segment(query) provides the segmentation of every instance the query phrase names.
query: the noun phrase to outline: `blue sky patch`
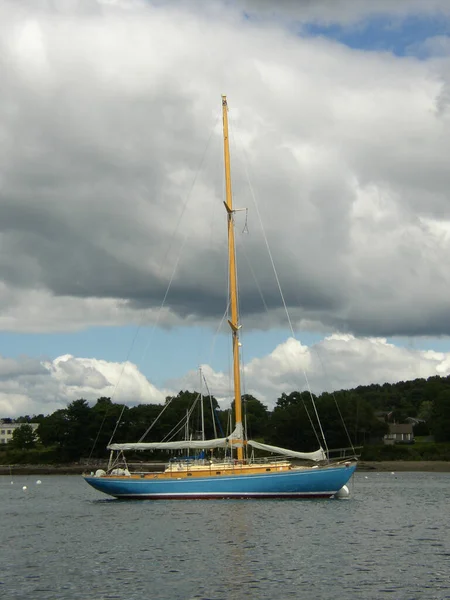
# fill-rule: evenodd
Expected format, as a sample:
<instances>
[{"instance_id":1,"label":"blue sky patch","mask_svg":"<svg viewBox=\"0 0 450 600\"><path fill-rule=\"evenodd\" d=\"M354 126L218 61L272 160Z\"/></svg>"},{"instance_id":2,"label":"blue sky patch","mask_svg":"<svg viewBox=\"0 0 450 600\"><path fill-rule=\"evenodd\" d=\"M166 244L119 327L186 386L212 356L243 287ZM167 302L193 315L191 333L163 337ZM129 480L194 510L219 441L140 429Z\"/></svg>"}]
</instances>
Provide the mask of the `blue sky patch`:
<instances>
[{"instance_id":1,"label":"blue sky patch","mask_svg":"<svg viewBox=\"0 0 450 600\"><path fill-rule=\"evenodd\" d=\"M402 19L384 16L369 19L350 25L343 25L335 24L327 25L310 23L302 26L301 31L303 35L316 37L321 36L335 40L351 48L370 51L384 51L399 56L413 55L419 58L425 58L429 55L424 50L423 45L426 40L437 36L448 36L450 32L450 19L444 15L438 16L413 16Z\"/></svg>"}]
</instances>

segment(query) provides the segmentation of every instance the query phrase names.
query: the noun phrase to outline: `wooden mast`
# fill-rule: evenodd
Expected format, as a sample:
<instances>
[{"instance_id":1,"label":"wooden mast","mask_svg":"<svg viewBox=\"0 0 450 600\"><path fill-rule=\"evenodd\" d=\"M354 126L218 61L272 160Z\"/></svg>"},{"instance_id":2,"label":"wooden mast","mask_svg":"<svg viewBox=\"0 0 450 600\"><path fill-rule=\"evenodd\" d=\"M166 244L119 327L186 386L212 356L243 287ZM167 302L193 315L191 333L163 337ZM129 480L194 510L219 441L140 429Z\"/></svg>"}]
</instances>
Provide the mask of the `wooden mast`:
<instances>
[{"instance_id":1,"label":"wooden mast","mask_svg":"<svg viewBox=\"0 0 450 600\"><path fill-rule=\"evenodd\" d=\"M235 428L242 434L242 411L240 377L239 338L239 318L237 294L237 277L236 266L233 210L230 168L229 136L228 133L228 108L226 96L222 94L223 129L224 147L225 181L226 183L226 201L224 202L228 217L228 245L231 318L229 322L232 332L233 360L234 390L235 414ZM237 451L237 459L243 461L243 450L242 446L238 446Z\"/></svg>"}]
</instances>

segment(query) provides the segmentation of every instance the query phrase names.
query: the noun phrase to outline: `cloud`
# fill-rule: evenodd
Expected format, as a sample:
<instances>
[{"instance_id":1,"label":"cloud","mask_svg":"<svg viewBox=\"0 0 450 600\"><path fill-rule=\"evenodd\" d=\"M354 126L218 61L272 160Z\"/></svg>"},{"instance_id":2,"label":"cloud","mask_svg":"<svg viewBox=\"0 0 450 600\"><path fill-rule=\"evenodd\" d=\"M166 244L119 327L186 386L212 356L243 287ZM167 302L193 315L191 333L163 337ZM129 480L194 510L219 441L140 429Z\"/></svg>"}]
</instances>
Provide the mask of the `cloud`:
<instances>
[{"instance_id":1,"label":"cloud","mask_svg":"<svg viewBox=\"0 0 450 600\"><path fill-rule=\"evenodd\" d=\"M270 265L252 195L254 191L281 286L294 324L316 323L319 328L370 336L450 334L450 313L447 300L450 278L446 265L450 247L448 233L450 176L446 158L450 149L446 103L447 63L351 50L333 41L297 36L276 21L243 19L238 10L217 2L201 15L198 3L173 5L142 3L67 3L61 10L7 2L0 8L2 103L0 110L0 304L3 326L11 331L73 330L95 324L154 321L170 284L160 325L218 321L226 307L225 233L220 121L220 93L228 91L231 111L235 206L249 206L249 235L241 235L245 217L237 215L242 310L247 327L276 327L285 322L280 295ZM356 2L298 4L307 19L314 14L349 14ZM445 10L447 3L409 3L418 10ZM386 11L393 3L379 2L372 5ZM394 5L406 11L408 2Z\"/></svg>"},{"instance_id":2,"label":"cloud","mask_svg":"<svg viewBox=\"0 0 450 600\"><path fill-rule=\"evenodd\" d=\"M35 289L27 290L26 294L22 291L0 282L0 302L2 309L0 316L0 329L4 331L42 333L57 332L62 330L72 332L91 326L128 325L132 323L139 325L159 322L168 326L175 326L182 323L182 319L167 307L141 308L134 306L127 300L119 300L108 298L88 297L81 302L79 298L71 296L55 296L45 289Z\"/></svg>"},{"instance_id":3,"label":"cloud","mask_svg":"<svg viewBox=\"0 0 450 600\"><path fill-rule=\"evenodd\" d=\"M413 55L423 58L438 57L449 57L450 53L450 37L446 35L436 35L434 36L428 37L424 40L410 45L408 48L408 52Z\"/></svg>"},{"instance_id":4,"label":"cloud","mask_svg":"<svg viewBox=\"0 0 450 600\"><path fill-rule=\"evenodd\" d=\"M446 376L450 374L450 353L418 350L396 346L381 338L358 338L345 334L334 334L311 346L302 345L300 341L290 338L278 346L268 356L253 359L244 367L242 392L252 394L272 409L280 394L310 389L317 394L356 387L360 385L391 383L435 376ZM228 405L232 396L230 379L225 373L215 372L205 364L202 368L212 394L223 400L223 406ZM173 389L198 389L198 372L192 371L180 380L169 382Z\"/></svg>"},{"instance_id":5,"label":"cloud","mask_svg":"<svg viewBox=\"0 0 450 600\"><path fill-rule=\"evenodd\" d=\"M178 5L197 14L201 12L213 15L224 12L226 6L226 14L244 15L248 19L268 19L281 18L294 19L298 22L316 23L325 25L336 24L347 26L357 26L361 21L383 17L390 17L392 27L395 19L404 19L411 16L432 17L443 17L450 14L450 8L446 0L398 0L394 3L390 0L366 0L362 3L350 0L286 0L240 0L225 2L218 0L181 0Z\"/></svg>"},{"instance_id":6,"label":"cloud","mask_svg":"<svg viewBox=\"0 0 450 600\"><path fill-rule=\"evenodd\" d=\"M445 0L398 0L394 3L389 0L369 0L359 3L352 0L299 0L295 2L284 0L274 3L269 0L241 0L236 2L235 6L241 6L256 13L266 13L273 14L278 12L285 13L304 19L311 20L315 19L328 22L352 22L358 19L382 15L407 16L413 14L441 14L450 12L450 8Z\"/></svg>"},{"instance_id":7,"label":"cloud","mask_svg":"<svg viewBox=\"0 0 450 600\"><path fill-rule=\"evenodd\" d=\"M280 394L310 389L317 394L327 391L352 388L362 385L390 383L434 376L450 376L450 353L419 350L396 346L381 338L357 338L348 334L334 334L310 346L303 345L300 341L289 338L264 357L253 359L244 367L242 377L242 393L252 394L272 409ZM64 355L50 362L25 357L18 359L0 359L0 417L15 417L26 414L48 414L79 398L94 402L101 396L112 397L114 402L132 405L143 403L163 403L166 395L175 395L181 390L199 390L199 370L187 372L183 377L167 381L163 389L158 389L131 362L115 363L102 360ZM232 395L232 382L228 373L214 370L206 364L201 367L209 390L219 401L221 408L228 408Z\"/></svg>"},{"instance_id":8,"label":"cloud","mask_svg":"<svg viewBox=\"0 0 450 600\"><path fill-rule=\"evenodd\" d=\"M15 417L27 414L48 414L65 407L71 401L82 398L92 402L103 396L111 397L114 402L135 405L141 403L163 403L165 398L162 392L154 387L132 362L117 363L91 358L82 358L65 355L49 361L27 358L12 359L0 358L0 415L4 417L10 416Z\"/></svg>"}]
</instances>

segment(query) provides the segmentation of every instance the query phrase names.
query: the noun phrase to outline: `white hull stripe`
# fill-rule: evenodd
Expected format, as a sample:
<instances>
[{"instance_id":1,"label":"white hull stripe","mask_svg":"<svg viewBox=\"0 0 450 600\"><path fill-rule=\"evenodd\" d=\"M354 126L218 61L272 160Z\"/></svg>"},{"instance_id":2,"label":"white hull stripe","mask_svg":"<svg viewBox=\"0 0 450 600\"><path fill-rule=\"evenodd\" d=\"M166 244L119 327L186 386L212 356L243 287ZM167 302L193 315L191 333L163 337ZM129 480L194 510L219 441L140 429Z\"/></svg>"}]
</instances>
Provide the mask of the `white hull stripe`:
<instances>
[{"instance_id":1,"label":"white hull stripe","mask_svg":"<svg viewBox=\"0 0 450 600\"><path fill-rule=\"evenodd\" d=\"M285 496L316 496L321 495L328 496L337 493L336 491L325 491L315 492L310 492L231 492L211 492L173 493L130 493L118 494L114 493L114 497L140 497L138 496L147 497L173 497L177 496L182 497L190 497L188 496L197 497L201 496L208 497L230 497L235 496L240 497L253 496L251 497L264 496L274 496L278 497Z\"/></svg>"}]
</instances>

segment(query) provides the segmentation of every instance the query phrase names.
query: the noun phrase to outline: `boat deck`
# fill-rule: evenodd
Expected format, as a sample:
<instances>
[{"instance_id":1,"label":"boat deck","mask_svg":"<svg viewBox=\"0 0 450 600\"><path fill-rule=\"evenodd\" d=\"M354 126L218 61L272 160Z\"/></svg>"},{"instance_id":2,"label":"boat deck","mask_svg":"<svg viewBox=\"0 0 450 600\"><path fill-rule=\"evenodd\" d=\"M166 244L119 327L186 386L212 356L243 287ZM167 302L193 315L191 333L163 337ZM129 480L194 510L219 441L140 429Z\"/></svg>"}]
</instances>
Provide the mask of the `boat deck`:
<instances>
[{"instance_id":1,"label":"boat deck","mask_svg":"<svg viewBox=\"0 0 450 600\"><path fill-rule=\"evenodd\" d=\"M263 474L269 472L283 472L295 470L310 470L316 467L303 467L293 466L290 462L284 461L280 462L259 464L242 464L222 463L199 465L191 465L179 464L169 465L164 472L131 472L122 476L132 479L181 479L191 477L210 477L219 476ZM105 478L116 478L120 474L113 471L109 474L102 476Z\"/></svg>"}]
</instances>

